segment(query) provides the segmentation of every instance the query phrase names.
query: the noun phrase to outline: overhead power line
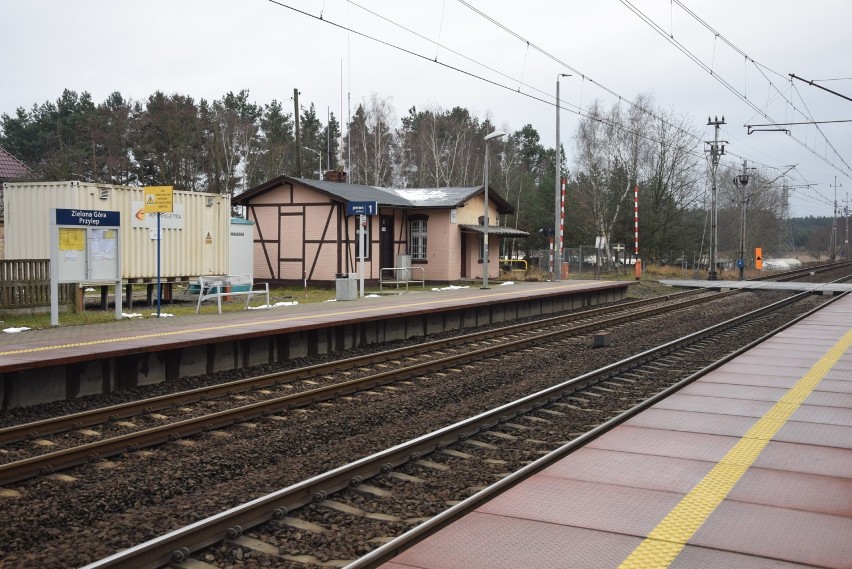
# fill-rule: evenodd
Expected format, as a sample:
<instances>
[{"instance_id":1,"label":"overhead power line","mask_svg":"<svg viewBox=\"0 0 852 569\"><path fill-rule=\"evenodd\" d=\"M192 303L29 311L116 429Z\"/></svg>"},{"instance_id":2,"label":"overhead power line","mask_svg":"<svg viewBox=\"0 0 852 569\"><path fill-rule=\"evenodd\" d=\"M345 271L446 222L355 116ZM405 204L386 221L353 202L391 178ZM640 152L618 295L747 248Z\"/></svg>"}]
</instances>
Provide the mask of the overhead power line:
<instances>
[{"instance_id":1,"label":"overhead power line","mask_svg":"<svg viewBox=\"0 0 852 569\"><path fill-rule=\"evenodd\" d=\"M720 75L671 35L667 33L653 20L628 0L620 0L622 4L647 24L667 41L686 56L759 114L777 126L777 122ZM812 148L808 144L790 133L791 138L818 158L830 166L848 177L852 178L852 167L835 151L837 158L845 165L845 170ZM757 65L755 61L711 28L708 27L716 36L745 57ZM804 117L813 118L808 114L803 113L797 109ZM765 66L759 67L777 73ZM777 90L773 83L769 81L770 85ZM794 106L791 101L783 97ZM674 0L680 5L680 1Z\"/></svg>"},{"instance_id":2,"label":"overhead power line","mask_svg":"<svg viewBox=\"0 0 852 569\"><path fill-rule=\"evenodd\" d=\"M794 74L789 74L791 78L796 79L823 90L850 101L852 101L852 98L849 97L822 86L818 85L813 81L810 81L799 77Z\"/></svg>"},{"instance_id":3,"label":"overhead power line","mask_svg":"<svg viewBox=\"0 0 852 569\"><path fill-rule=\"evenodd\" d=\"M272 4L393 49L476 79L551 106L556 106L553 102L483 76L418 53L414 51L345 25L330 20L326 17L315 15L285 3L280 0L267 0ZM703 139L691 132L671 123L648 109L641 107L607 87L595 81L572 66L562 61L467 3L462 1L467 7L517 38L527 47L532 48L580 76L601 89L649 116L703 144ZM576 105L570 105L576 108L566 108L560 103L559 108L587 119L610 125L622 131L656 143L663 141L630 128L625 125L588 111ZM549 97L547 93L488 66L472 58L448 48L444 45L440 45L441 49L451 52L474 64L482 67L518 84L524 85ZM350 1L351 5L355 6L389 23L437 46L438 43L369 9ZM750 158L751 162L772 170L780 170L780 168L762 163ZM703 151L695 151L687 153L696 157L703 157ZM728 151L729 156L744 158L736 154Z\"/></svg>"}]
</instances>

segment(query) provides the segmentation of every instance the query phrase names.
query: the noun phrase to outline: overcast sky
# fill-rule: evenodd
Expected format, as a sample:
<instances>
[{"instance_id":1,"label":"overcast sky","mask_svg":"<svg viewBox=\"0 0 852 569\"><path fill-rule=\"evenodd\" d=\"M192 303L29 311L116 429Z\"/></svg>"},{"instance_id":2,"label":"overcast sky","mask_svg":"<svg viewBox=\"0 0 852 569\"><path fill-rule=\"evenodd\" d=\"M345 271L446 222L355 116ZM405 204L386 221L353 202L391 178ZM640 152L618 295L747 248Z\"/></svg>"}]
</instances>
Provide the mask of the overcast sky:
<instances>
[{"instance_id":1,"label":"overcast sky","mask_svg":"<svg viewBox=\"0 0 852 569\"><path fill-rule=\"evenodd\" d=\"M578 115L574 111L596 99L608 106L621 97L631 100L641 93L652 94L658 106L691 116L707 141L714 136L707 117L726 117L721 138L728 142L724 162L739 167L744 158L776 176L793 164L789 184L817 184L811 188L793 188L790 215L832 215L836 175L839 207L852 191L852 123L823 124L816 126L792 126L791 133L759 132L748 135L744 124L852 120L852 102L790 77L791 73L852 98L852 0L523 0L357 0L135 0L0 0L2 75L0 113L14 114L15 109L58 99L63 89L90 92L97 104L113 91L139 101L157 90L213 100L230 91L249 90L252 101L265 104L276 98L291 110L293 89L299 88L301 104L315 103L319 114L348 115L347 97L354 107L374 94L390 101L399 116L409 109L464 107L510 131L532 123L548 148L555 145L555 97L557 73L572 73L561 81L561 139L571 166ZM628 7L633 6L660 28L661 34ZM666 39L670 36L687 51L687 55ZM713 76L690 57L713 69ZM754 103L756 110L730 89Z\"/></svg>"}]
</instances>

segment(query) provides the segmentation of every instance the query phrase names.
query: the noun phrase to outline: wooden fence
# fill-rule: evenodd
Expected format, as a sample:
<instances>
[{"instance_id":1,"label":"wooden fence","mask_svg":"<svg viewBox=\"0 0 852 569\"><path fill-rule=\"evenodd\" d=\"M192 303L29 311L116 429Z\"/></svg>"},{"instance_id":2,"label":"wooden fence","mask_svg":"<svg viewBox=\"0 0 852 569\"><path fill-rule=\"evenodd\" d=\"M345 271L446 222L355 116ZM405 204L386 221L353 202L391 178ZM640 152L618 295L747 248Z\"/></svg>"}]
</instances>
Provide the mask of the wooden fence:
<instances>
[{"instance_id":1,"label":"wooden fence","mask_svg":"<svg viewBox=\"0 0 852 569\"><path fill-rule=\"evenodd\" d=\"M26 308L46 306L50 306L50 261L46 259L28 259L24 260L0 260L0 309ZM78 286L73 284L59 284L59 304L74 304Z\"/></svg>"}]
</instances>

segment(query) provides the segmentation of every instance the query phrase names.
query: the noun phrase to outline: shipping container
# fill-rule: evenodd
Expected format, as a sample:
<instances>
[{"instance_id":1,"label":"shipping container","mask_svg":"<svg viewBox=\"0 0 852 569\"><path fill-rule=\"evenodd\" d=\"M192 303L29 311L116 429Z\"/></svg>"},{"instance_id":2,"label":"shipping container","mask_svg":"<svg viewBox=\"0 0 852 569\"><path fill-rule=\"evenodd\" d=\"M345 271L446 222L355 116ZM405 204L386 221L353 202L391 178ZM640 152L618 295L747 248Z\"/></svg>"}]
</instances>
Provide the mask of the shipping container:
<instances>
[{"instance_id":1,"label":"shipping container","mask_svg":"<svg viewBox=\"0 0 852 569\"><path fill-rule=\"evenodd\" d=\"M122 279L131 282L156 280L157 274L157 214L143 212L144 188L69 181L7 183L3 184L3 199L5 215L5 259L50 259L50 212L51 208L111 211L120 211ZM196 276L229 274L230 221L231 217L230 196L210 193L173 191L173 213L160 213L160 277L171 280L183 280Z\"/></svg>"}]
</instances>

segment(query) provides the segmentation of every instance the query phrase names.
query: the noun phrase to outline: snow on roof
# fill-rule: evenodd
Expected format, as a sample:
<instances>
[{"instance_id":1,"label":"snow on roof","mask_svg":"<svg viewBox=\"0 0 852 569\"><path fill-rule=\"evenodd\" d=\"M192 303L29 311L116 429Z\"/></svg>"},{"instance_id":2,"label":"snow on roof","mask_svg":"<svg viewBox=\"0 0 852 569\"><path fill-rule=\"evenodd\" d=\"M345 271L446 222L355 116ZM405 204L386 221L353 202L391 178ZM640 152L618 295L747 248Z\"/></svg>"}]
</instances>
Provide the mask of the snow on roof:
<instances>
[{"instance_id":1,"label":"snow on roof","mask_svg":"<svg viewBox=\"0 0 852 569\"><path fill-rule=\"evenodd\" d=\"M389 190L410 202L415 206L422 207L455 207L467 199L473 194L481 188L477 187L445 187L443 188L393 188Z\"/></svg>"}]
</instances>

